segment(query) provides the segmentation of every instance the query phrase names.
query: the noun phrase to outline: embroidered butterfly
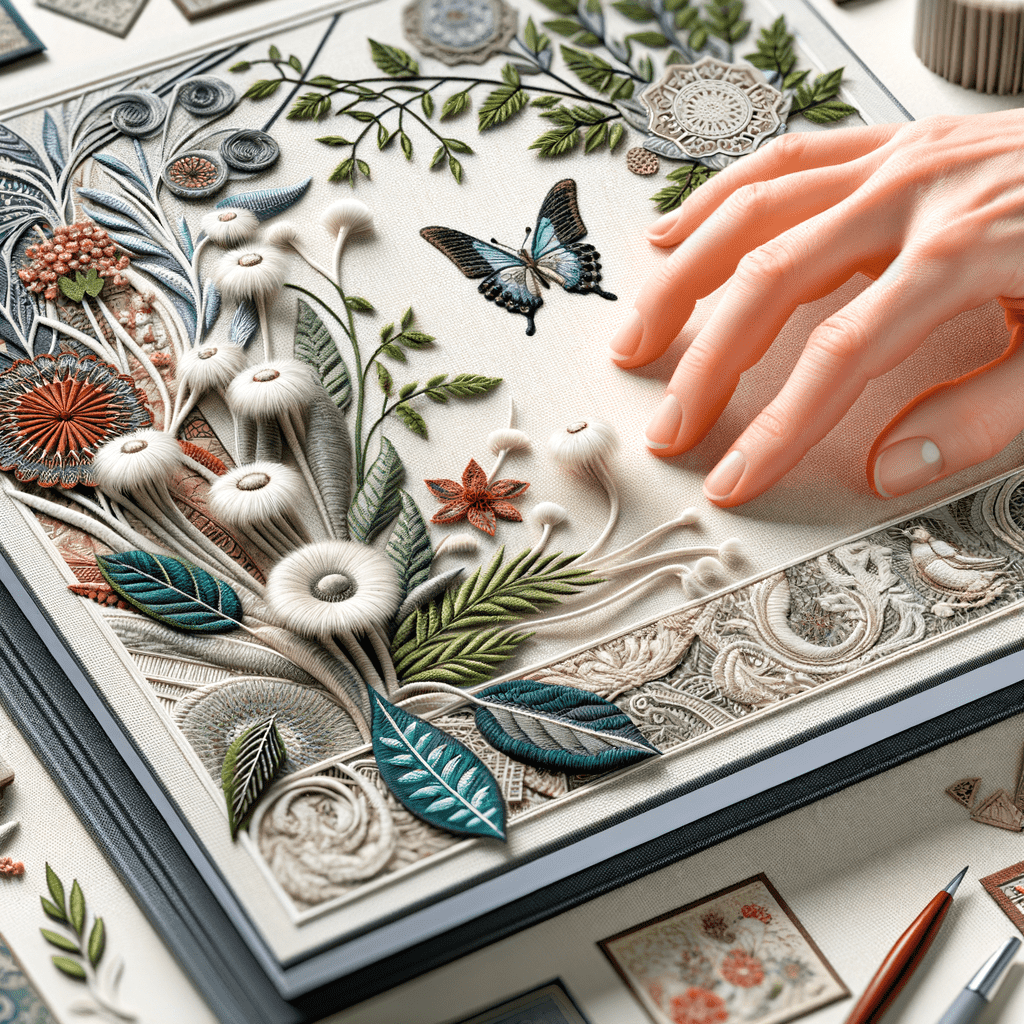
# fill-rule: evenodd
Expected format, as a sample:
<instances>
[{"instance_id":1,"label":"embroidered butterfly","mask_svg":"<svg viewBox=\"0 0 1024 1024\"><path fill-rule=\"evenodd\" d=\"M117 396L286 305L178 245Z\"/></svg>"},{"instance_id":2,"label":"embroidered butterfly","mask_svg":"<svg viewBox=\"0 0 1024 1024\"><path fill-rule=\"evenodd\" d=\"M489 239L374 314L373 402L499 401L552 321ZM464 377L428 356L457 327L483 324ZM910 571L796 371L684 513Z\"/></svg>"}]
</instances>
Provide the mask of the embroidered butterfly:
<instances>
[{"instance_id":1,"label":"embroidered butterfly","mask_svg":"<svg viewBox=\"0 0 1024 1024\"><path fill-rule=\"evenodd\" d=\"M517 251L492 239L490 243L453 229L437 226L424 227L419 234L445 255L469 278L483 278L478 289L486 298L512 313L524 315L528 322L526 335L535 334L534 318L543 301L542 290L557 284L569 292L597 294L606 299L615 300L616 296L601 289L600 255L592 245L579 242L588 233L578 209L575 180L565 178L553 186L541 205L529 250L525 247L532 230L527 226L523 247Z\"/></svg>"}]
</instances>

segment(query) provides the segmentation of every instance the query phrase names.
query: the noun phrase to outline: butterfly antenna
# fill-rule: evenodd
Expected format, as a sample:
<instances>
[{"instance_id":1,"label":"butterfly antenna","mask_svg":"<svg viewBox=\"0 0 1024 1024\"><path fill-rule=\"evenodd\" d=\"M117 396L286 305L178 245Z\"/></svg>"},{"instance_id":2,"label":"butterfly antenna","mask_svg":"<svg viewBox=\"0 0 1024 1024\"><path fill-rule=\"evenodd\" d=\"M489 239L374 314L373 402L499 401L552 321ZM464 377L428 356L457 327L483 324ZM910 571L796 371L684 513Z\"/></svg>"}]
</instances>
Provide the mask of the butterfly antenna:
<instances>
[{"instance_id":1,"label":"butterfly antenna","mask_svg":"<svg viewBox=\"0 0 1024 1024\"><path fill-rule=\"evenodd\" d=\"M530 234L532 229L528 225L525 230L524 242L522 247L525 248Z\"/></svg>"}]
</instances>

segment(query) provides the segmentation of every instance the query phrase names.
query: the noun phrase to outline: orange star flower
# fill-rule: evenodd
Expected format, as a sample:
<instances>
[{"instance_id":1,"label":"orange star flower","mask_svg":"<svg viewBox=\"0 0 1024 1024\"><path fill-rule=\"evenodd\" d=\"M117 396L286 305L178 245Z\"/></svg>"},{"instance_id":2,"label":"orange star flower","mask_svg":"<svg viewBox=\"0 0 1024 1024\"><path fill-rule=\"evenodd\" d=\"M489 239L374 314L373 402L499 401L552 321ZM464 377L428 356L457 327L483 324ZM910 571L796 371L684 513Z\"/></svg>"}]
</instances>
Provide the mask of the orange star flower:
<instances>
[{"instance_id":1,"label":"orange star flower","mask_svg":"<svg viewBox=\"0 0 1024 1024\"><path fill-rule=\"evenodd\" d=\"M497 518L518 522L522 521L522 514L507 500L522 495L530 483L510 479L494 481L488 484L486 473L476 461L471 459L463 474L461 485L450 479L425 480L427 487L443 504L430 521L440 524L454 523L466 518L474 526L493 537Z\"/></svg>"}]
</instances>

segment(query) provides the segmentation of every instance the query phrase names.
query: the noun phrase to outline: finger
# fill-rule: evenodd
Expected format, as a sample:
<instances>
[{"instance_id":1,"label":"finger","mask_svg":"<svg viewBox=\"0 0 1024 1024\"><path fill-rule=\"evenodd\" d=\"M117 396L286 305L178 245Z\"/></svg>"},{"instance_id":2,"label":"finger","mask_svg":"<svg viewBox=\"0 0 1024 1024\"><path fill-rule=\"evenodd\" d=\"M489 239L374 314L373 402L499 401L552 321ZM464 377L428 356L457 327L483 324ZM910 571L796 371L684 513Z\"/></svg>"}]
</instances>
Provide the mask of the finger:
<instances>
[{"instance_id":1,"label":"finger","mask_svg":"<svg viewBox=\"0 0 1024 1024\"><path fill-rule=\"evenodd\" d=\"M958 313L977 304L976 296L949 287L949 268L936 262L910 259L903 264L912 267L912 272L888 272L813 332L794 369L778 396L756 417L704 482L704 492L710 501L727 508L747 502L772 486L838 423L860 395L868 381L888 371L912 353L936 327Z\"/></svg>"},{"instance_id":2,"label":"finger","mask_svg":"<svg viewBox=\"0 0 1024 1024\"><path fill-rule=\"evenodd\" d=\"M901 126L893 124L832 130L826 133L794 132L780 136L759 148L755 153L736 161L693 192L679 208L664 215L646 229L647 238L654 244L663 247L674 246L683 240L737 189L750 183L774 179L796 172L837 165L851 161L873 151L888 142Z\"/></svg>"},{"instance_id":3,"label":"finger","mask_svg":"<svg viewBox=\"0 0 1024 1024\"><path fill-rule=\"evenodd\" d=\"M1024 428L1024 326L1016 326L1007 348L999 358L960 378L931 388L905 407L881 433L869 453L867 468L868 480L876 494L885 499L900 496L995 456Z\"/></svg>"},{"instance_id":4,"label":"finger","mask_svg":"<svg viewBox=\"0 0 1024 1024\"><path fill-rule=\"evenodd\" d=\"M661 356L689 318L698 299L713 292L732 275L743 255L796 225L842 202L860 186L869 169L854 162L835 168L823 168L785 176L777 180L747 184L730 195L721 206L686 239L642 285L632 314L610 343L610 355L620 367L642 366Z\"/></svg>"},{"instance_id":5,"label":"finger","mask_svg":"<svg viewBox=\"0 0 1024 1024\"><path fill-rule=\"evenodd\" d=\"M898 239L891 237L893 225L869 213L851 212L847 202L787 231L744 256L712 315L681 358L667 389L667 394L645 433L645 442L656 455L676 456L697 444L716 422L730 400L742 374L761 359L796 308L829 293L852 276L864 262L880 259L879 253L888 249L887 260L892 260Z\"/></svg>"}]
</instances>

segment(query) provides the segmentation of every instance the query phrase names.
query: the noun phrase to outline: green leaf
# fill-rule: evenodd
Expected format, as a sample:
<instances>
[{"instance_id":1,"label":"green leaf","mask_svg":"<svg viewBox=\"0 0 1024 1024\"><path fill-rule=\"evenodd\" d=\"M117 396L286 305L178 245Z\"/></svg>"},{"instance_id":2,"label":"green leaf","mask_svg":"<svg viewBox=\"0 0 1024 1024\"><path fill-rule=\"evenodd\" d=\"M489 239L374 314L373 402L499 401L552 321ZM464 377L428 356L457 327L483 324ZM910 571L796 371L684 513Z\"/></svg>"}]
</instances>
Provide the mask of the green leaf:
<instances>
[{"instance_id":1,"label":"green leaf","mask_svg":"<svg viewBox=\"0 0 1024 1024\"><path fill-rule=\"evenodd\" d=\"M519 113L526 105L528 101L527 93L518 86L506 85L497 88L486 97L478 112L478 129L483 131L505 122Z\"/></svg>"},{"instance_id":2,"label":"green leaf","mask_svg":"<svg viewBox=\"0 0 1024 1024\"><path fill-rule=\"evenodd\" d=\"M435 337L420 331L406 330L400 337L408 347L416 349L424 348L433 343Z\"/></svg>"},{"instance_id":3,"label":"green leaf","mask_svg":"<svg viewBox=\"0 0 1024 1024\"><path fill-rule=\"evenodd\" d=\"M87 951L90 964L95 968L99 963L103 955L105 948L105 926L102 918L96 918L90 933Z\"/></svg>"},{"instance_id":4,"label":"green leaf","mask_svg":"<svg viewBox=\"0 0 1024 1024\"><path fill-rule=\"evenodd\" d=\"M417 62L406 52L398 48L369 39L372 59L377 67L386 74L395 77L411 77L419 74L419 67Z\"/></svg>"},{"instance_id":5,"label":"green leaf","mask_svg":"<svg viewBox=\"0 0 1024 1024\"><path fill-rule=\"evenodd\" d=\"M440 117L441 121L447 118L456 116L466 110L471 106L470 93L466 90L454 94L448 97L443 103Z\"/></svg>"},{"instance_id":6,"label":"green leaf","mask_svg":"<svg viewBox=\"0 0 1024 1024\"><path fill-rule=\"evenodd\" d=\"M577 15L577 4L572 0L539 0L542 4L554 13L573 16Z\"/></svg>"},{"instance_id":7,"label":"green leaf","mask_svg":"<svg viewBox=\"0 0 1024 1024\"><path fill-rule=\"evenodd\" d=\"M424 92L421 99L421 106L424 114L428 119L432 117L434 110L434 101L432 95L428 92Z\"/></svg>"},{"instance_id":8,"label":"green leaf","mask_svg":"<svg viewBox=\"0 0 1024 1024\"><path fill-rule=\"evenodd\" d=\"M702 25L698 25L689 35L687 42L691 49L699 51L703 49L707 42L708 36L708 31L706 27ZM670 63L686 63L680 54L677 59L668 61Z\"/></svg>"},{"instance_id":9,"label":"green leaf","mask_svg":"<svg viewBox=\"0 0 1024 1024\"><path fill-rule=\"evenodd\" d=\"M502 378L495 378L472 374L458 374L442 386L451 395L455 397L470 397L486 393L494 389L502 382Z\"/></svg>"},{"instance_id":10,"label":"green leaf","mask_svg":"<svg viewBox=\"0 0 1024 1024\"><path fill-rule=\"evenodd\" d=\"M473 150L469 145L455 138L446 138L442 140L448 147L450 151L466 154L472 154Z\"/></svg>"},{"instance_id":11,"label":"green leaf","mask_svg":"<svg viewBox=\"0 0 1024 1024\"><path fill-rule=\"evenodd\" d=\"M549 30L566 37L570 37L576 34L580 31L580 25L578 21L567 19L554 19L544 22L544 27Z\"/></svg>"},{"instance_id":12,"label":"green leaf","mask_svg":"<svg viewBox=\"0 0 1024 1024\"><path fill-rule=\"evenodd\" d=\"M626 17L634 21L642 23L648 23L658 20L653 11L646 5L635 0L617 0L611 4L617 10Z\"/></svg>"},{"instance_id":13,"label":"green leaf","mask_svg":"<svg viewBox=\"0 0 1024 1024\"><path fill-rule=\"evenodd\" d=\"M380 338L383 343L386 343L391 337L394 331L394 323L388 323L381 328L380 333Z\"/></svg>"},{"instance_id":14,"label":"green leaf","mask_svg":"<svg viewBox=\"0 0 1024 1024\"><path fill-rule=\"evenodd\" d=\"M428 439L428 431L426 423L421 415L414 409L406 403L402 403L395 407L394 412L397 417L411 432L424 439Z\"/></svg>"},{"instance_id":15,"label":"green leaf","mask_svg":"<svg viewBox=\"0 0 1024 1024\"><path fill-rule=\"evenodd\" d=\"M400 457L389 440L382 437L379 455L367 472L364 480L350 507L348 517L350 534L353 539L362 543L369 543L376 534L391 524L401 511L401 502L399 489L404 470Z\"/></svg>"},{"instance_id":16,"label":"green leaf","mask_svg":"<svg viewBox=\"0 0 1024 1024\"><path fill-rule=\"evenodd\" d=\"M41 897L42 910L50 917L55 920L63 922L67 920L65 913L56 905L44 897Z\"/></svg>"},{"instance_id":17,"label":"green leaf","mask_svg":"<svg viewBox=\"0 0 1024 1024\"><path fill-rule=\"evenodd\" d=\"M60 949L81 955L81 950L76 942L56 932L46 929L41 928L40 931L45 940Z\"/></svg>"},{"instance_id":18,"label":"green leaf","mask_svg":"<svg viewBox=\"0 0 1024 1024\"><path fill-rule=\"evenodd\" d=\"M511 657L524 642L531 637L532 633L499 628L461 633L450 640L427 646L421 658L417 660L404 678L408 681L436 681L458 686L468 686L487 681L493 677L495 670Z\"/></svg>"},{"instance_id":19,"label":"green leaf","mask_svg":"<svg viewBox=\"0 0 1024 1024\"><path fill-rule=\"evenodd\" d=\"M524 41L527 48L531 53L536 54L543 48L540 44L541 38L531 15L528 19L524 31Z\"/></svg>"},{"instance_id":20,"label":"green leaf","mask_svg":"<svg viewBox=\"0 0 1024 1024\"><path fill-rule=\"evenodd\" d=\"M373 751L382 779L392 794L414 815L443 830L459 835L505 839L505 807L499 786L484 764L473 752L440 729L391 704L369 687L372 710Z\"/></svg>"},{"instance_id":21,"label":"green leaf","mask_svg":"<svg viewBox=\"0 0 1024 1024\"><path fill-rule=\"evenodd\" d=\"M439 374L429 379L426 383L425 387L429 389L435 388L444 382L447 377L447 374Z\"/></svg>"},{"instance_id":22,"label":"green leaf","mask_svg":"<svg viewBox=\"0 0 1024 1024\"><path fill-rule=\"evenodd\" d=\"M86 908L84 895L76 878L73 883L69 898L69 921L76 934L81 936L84 928Z\"/></svg>"},{"instance_id":23,"label":"green leaf","mask_svg":"<svg viewBox=\"0 0 1024 1024\"><path fill-rule=\"evenodd\" d=\"M332 102L330 97L316 92L309 92L296 99L286 118L293 120L312 120L319 119L331 112Z\"/></svg>"},{"instance_id":24,"label":"green leaf","mask_svg":"<svg viewBox=\"0 0 1024 1024\"><path fill-rule=\"evenodd\" d=\"M608 133L608 124L594 125L585 133L584 140L584 152L589 153L602 145L606 142Z\"/></svg>"},{"instance_id":25,"label":"green leaf","mask_svg":"<svg viewBox=\"0 0 1024 1024\"><path fill-rule=\"evenodd\" d=\"M100 277L96 268L92 266L84 276L80 271L75 271L75 278L72 282L69 276L58 277L58 284L61 291L73 302L81 302L86 294L91 297L97 297L104 287L105 281Z\"/></svg>"},{"instance_id":26,"label":"green leaf","mask_svg":"<svg viewBox=\"0 0 1024 1024\"><path fill-rule=\"evenodd\" d=\"M346 306L349 310L363 312L371 312L375 309L370 302L364 298L356 296L347 296L345 300Z\"/></svg>"},{"instance_id":27,"label":"green leaf","mask_svg":"<svg viewBox=\"0 0 1024 1024\"><path fill-rule=\"evenodd\" d=\"M356 160L356 165L364 177L368 179L371 177L369 165L364 160Z\"/></svg>"},{"instance_id":28,"label":"green leaf","mask_svg":"<svg viewBox=\"0 0 1024 1024\"><path fill-rule=\"evenodd\" d=\"M622 124L617 123L612 125L609 131L608 144L610 150L614 151L624 136L625 130Z\"/></svg>"},{"instance_id":29,"label":"green leaf","mask_svg":"<svg viewBox=\"0 0 1024 1024\"><path fill-rule=\"evenodd\" d=\"M431 169L437 166L443 159L446 151L443 145L436 149L431 159L430 166Z\"/></svg>"},{"instance_id":30,"label":"green leaf","mask_svg":"<svg viewBox=\"0 0 1024 1024\"><path fill-rule=\"evenodd\" d=\"M303 69L303 65L297 56L291 54L288 59L288 64L297 72L301 74Z\"/></svg>"},{"instance_id":31,"label":"green leaf","mask_svg":"<svg viewBox=\"0 0 1024 1024\"><path fill-rule=\"evenodd\" d=\"M696 163L687 163L669 173L667 177L671 183L651 197L656 204L658 211L663 213L677 208L694 191L718 172Z\"/></svg>"},{"instance_id":32,"label":"green leaf","mask_svg":"<svg viewBox=\"0 0 1024 1024\"><path fill-rule=\"evenodd\" d=\"M402 587L403 598L429 578L433 554L428 528L416 503L409 493L400 490L401 512L386 545L385 554L391 561Z\"/></svg>"},{"instance_id":33,"label":"green leaf","mask_svg":"<svg viewBox=\"0 0 1024 1024\"><path fill-rule=\"evenodd\" d=\"M343 111L349 116L363 123L368 123L376 121L377 117L373 112L354 108Z\"/></svg>"},{"instance_id":34,"label":"green leaf","mask_svg":"<svg viewBox=\"0 0 1024 1024\"><path fill-rule=\"evenodd\" d=\"M537 97L531 102L531 106L546 109L554 106L560 102L560 97L553 95Z\"/></svg>"},{"instance_id":35,"label":"green leaf","mask_svg":"<svg viewBox=\"0 0 1024 1024\"><path fill-rule=\"evenodd\" d=\"M281 60L282 56L281 52L276 45L270 44L268 51L268 56L271 61L277 61Z\"/></svg>"},{"instance_id":36,"label":"green leaf","mask_svg":"<svg viewBox=\"0 0 1024 1024\"><path fill-rule=\"evenodd\" d=\"M385 395L390 396L393 388L393 380L391 375L387 368L381 363L377 361L376 367L378 383L382 391Z\"/></svg>"},{"instance_id":37,"label":"green leaf","mask_svg":"<svg viewBox=\"0 0 1024 1024\"><path fill-rule=\"evenodd\" d=\"M521 81L519 73L515 66L510 63L506 63L503 67L501 72L502 78L507 85L517 88L521 86Z\"/></svg>"},{"instance_id":38,"label":"green leaf","mask_svg":"<svg viewBox=\"0 0 1024 1024\"><path fill-rule=\"evenodd\" d=\"M229 72L243 72L250 69L252 63L242 60L228 67Z\"/></svg>"},{"instance_id":39,"label":"green leaf","mask_svg":"<svg viewBox=\"0 0 1024 1024\"><path fill-rule=\"evenodd\" d=\"M410 327L414 319L414 314L411 305L403 314L400 321L401 330L404 331L409 327Z\"/></svg>"},{"instance_id":40,"label":"green leaf","mask_svg":"<svg viewBox=\"0 0 1024 1024\"><path fill-rule=\"evenodd\" d=\"M355 163L353 158L349 157L338 164L328 177L328 181L336 183L347 180L351 183L354 183L354 169Z\"/></svg>"},{"instance_id":41,"label":"green leaf","mask_svg":"<svg viewBox=\"0 0 1024 1024\"><path fill-rule=\"evenodd\" d=\"M352 145L351 141L341 136L332 135L330 136L317 137L315 141L320 142L329 146L347 146Z\"/></svg>"},{"instance_id":42,"label":"green leaf","mask_svg":"<svg viewBox=\"0 0 1024 1024\"><path fill-rule=\"evenodd\" d=\"M738 42L747 34L751 25L750 20L742 20L744 9L743 0L708 0L705 9L705 21L712 34L731 44Z\"/></svg>"},{"instance_id":43,"label":"green leaf","mask_svg":"<svg viewBox=\"0 0 1024 1024\"><path fill-rule=\"evenodd\" d=\"M609 90L615 77L613 66L595 54L586 53L564 45L561 48L562 57L567 66L583 83L592 87L603 93Z\"/></svg>"},{"instance_id":44,"label":"green leaf","mask_svg":"<svg viewBox=\"0 0 1024 1024\"><path fill-rule=\"evenodd\" d=\"M855 107L837 100L828 100L800 112L806 119L817 124L827 124L836 122L852 114L859 113Z\"/></svg>"},{"instance_id":45,"label":"green leaf","mask_svg":"<svg viewBox=\"0 0 1024 1024\"><path fill-rule=\"evenodd\" d=\"M77 962L65 956L54 956L51 958L55 967L67 975L75 979L84 981L87 976L83 967Z\"/></svg>"},{"instance_id":46,"label":"green leaf","mask_svg":"<svg viewBox=\"0 0 1024 1024\"><path fill-rule=\"evenodd\" d=\"M60 915L59 919L66 920L66 912L65 894L63 886L59 878L48 863L46 863L46 877L48 890L52 898L55 905L60 910Z\"/></svg>"},{"instance_id":47,"label":"green leaf","mask_svg":"<svg viewBox=\"0 0 1024 1024\"><path fill-rule=\"evenodd\" d=\"M611 100L627 99L632 97L634 90L634 84L632 79L624 77L616 78L608 95Z\"/></svg>"},{"instance_id":48,"label":"green leaf","mask_svg":"<svg viewBox=\"0 0 1024 1024\"><path fill-rule=\"evenodd\" d=\"M413 154L413 145L410 137L404 131L400 131L399 133L401 149L407 160L412 160Z\"/></svg>"},{"instance_id":49,"label":"green leaf","mask_svg":"<svg viewBox=\"0 0 1024 1024\"><path fill-rule=\"evenodd\" d=\"M419 382L411 382L402 386L399 392L399 400L405 400L414 392L415 392Z\"/></svg>"},{"instance_id":50,"label":"green leaf","mask_svg":"<svg viewBox=\"0 0 1024 1024\"><path fill-rule=\"evenodd\" d=\"M392 137L391 134L386 127L382 123L378 123L377 138L377 142L379 150L383 150L386 146Z\"/></svg>"},{"instance_id":51,"label":"green leaf","mask_svg":"<svg viewBox=\"0 0 1024 1024\"><path fill-rule=\"evenodd\" d=\"M105 580L123 599L147 616L183 632L214 634L232 631L242 623L243 610L237 594L230 586L199 567L189 565L172 557L137 550L105 556L96 555L96 562Z\"/></svg>"},{"instance_id":52,"label":"green leaf","mask_svg":"<svg viewBox=\"0 0 1024 1024\"><path fill-rule=\"evenodd\" d=\"M787 30L784 16L780 15L769 28L761 28L756 45L756 52L744 56L752 65L766 71L776 71L784 81L792 71L797 59L794 47L795 39Z\"/></svg>"},{"instance_id":53,"label":"green leaf","mask_svg":"<svg viewBox=\"0 0 1024 1024\"><path fill-rule=\"evenodd\" d=\"M448 396L442 391L436 389L432 389L425 392L427 398L438 404L447 404L448 400Z\"/></svg>"},{"instance_id":54,"label":"green leaf","mask_svg":"<svg viewBox=\"0 0 1024 1024\"><path fill-rule=\"evenodd\" d=\"M232 840L236 838L239 831L247 822L263 792L268 788L287 756L284 744L276 725L276 716L271 715L246 729L228 746L222 766L221 781L228 809Z\"/></svg>"},{"instance_id":55,"label":"green leaf","mask_svg":"<svg viewBox=\"0 0 1024 1024\"><path fill-rule=\"evenodd\" d=\"M406 356L399 346L390 342L382 345L381 350L384 354L397 361L403 363L407 361Z\"/></svg>"},{"instance_id":56,"label":"green leaf","mask_svg":"<svg viewBox=\"0 0 1024 1024\"><path fill-rule=\"evenodd\" d=\"M580 137L577 125L573 124L549 130L536 139L528 148L538 150L543 157L552 157L561 156L575 149L579 142Z\"/></svg>"},{"instance_id":57,"label":"green leaf","mask_svg":"<svg viewBox=\"0 0 1024 1024\"><path fill-rule=\"evenodd\" d=\"M661 48L669 45L670 40L659 32L639 32L630 34L627 38L635 41L645 46L653 48Z\"/></svg>"},{"instance_id":58,"label":"green leaf","mask_svg":"<svg viewBox=\"0 0 1024 1024\"><path fill-rule=\"evenodd\" d=\"M798 86L803 83L809 74L809 70L795 71L786 76L783 83L784 89L794 89Z\"/></svg>"},{"instance_id":59,"label":"green leaf","mask_svg":"<svg viewBox=\"0 0 1024 1024\"><path fill-rule=\"evenodd\" d=\"M250 85L243 96L253 100L261 100L267 98L275 93L281 84L281 79L274 80L258 80Z\"/></svg>"},{"instance_id":60,"label":"green leaf","mask_svg":"<svg viewBox=\"0 0 1024 1024\"><path fill-rule=\"evenodd\" d=\"M341 85L340 81L330 76L324 75L317 75L307 80L306 84L311 86L332 89Z\"/></svg>"},{"instance_id":61,"label":"green leaf","mask_svg":"<svg viewBox=\"0 0 1024 1024\"><path fill-rule=\"evenodd\" d=\"M353 392L349 372L334 340L322 320L310 305L300 298L294 338L294 353L296 358L312 367L325 390L340 410L345 411L351 403Z\"/></svg>"},{"instance_id":62,"label":"green leaf","mask_svg":"<svg viewBox=\"0 0 1024 1024\"><path fill-rule=\"evenodd\" d=\"M596 47L602 44L601 38L590 31L584 30L573 37L572 40L575 44L591 48Z\"/></svg>"},{"instance_id":63,"label":"green leaf","mask_svg":"<svg viewBox=\"0 0 1024 1024\"><path fill-rule=\"evenodd\" d=\"M450 171L457 182L461 184L463 172L461 163L453 155L449 155L448 162Z\"/></svg>"},{"instance_id":64,"label":"green leaf","mask_svg":"<svg viewBox=\"0 0 1024 1024\"><path fill-rule=\"evenodd\" d=\"M640 76L644 81L649 82L653 79L653 62L649 55L645 55L638 61L638 72Z\"/></svg>"}]
</instances>

